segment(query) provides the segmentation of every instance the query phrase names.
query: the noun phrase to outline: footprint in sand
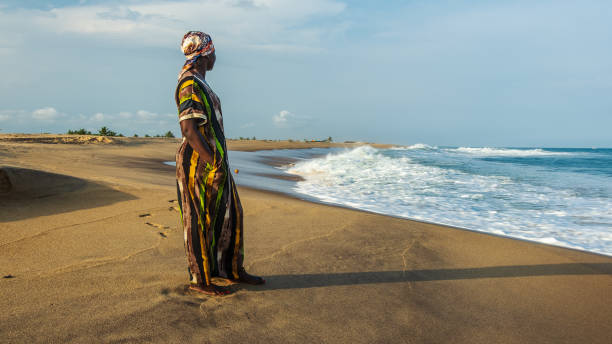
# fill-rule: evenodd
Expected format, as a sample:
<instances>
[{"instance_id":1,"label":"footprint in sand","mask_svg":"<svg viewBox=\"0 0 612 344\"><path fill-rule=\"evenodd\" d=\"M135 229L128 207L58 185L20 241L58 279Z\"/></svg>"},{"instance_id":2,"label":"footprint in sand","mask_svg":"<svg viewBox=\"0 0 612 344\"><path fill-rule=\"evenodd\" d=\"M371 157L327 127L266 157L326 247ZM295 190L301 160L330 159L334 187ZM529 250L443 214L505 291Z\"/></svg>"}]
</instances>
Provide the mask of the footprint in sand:
<instances>
[{"instance_id":1,"label":"footprint in sand","mask_svg":"<svg viewBox=\"0 0 612 344\"><path fill-rule=\"evenodd\" d=\"M145 222L145 224L155 228L157 228L161 230L166 230L171 228L169 226L165 226L163 225L150 222ZM157 233L163 238L167 238L167 232L165 231L161 231Z\"/></svg>"},{"instance_id":2,"label":"footprint in sand","mask_svg":"<svg viewBox=\"0 0 612 344\"><path fill-rule=\"evenodd\" d=\"M153 227L164 230L167 229L171 228L168 226L163 225L150 222L145 222L145 224L146 224Z\"/></svg>"},{"instance_id":3,"label":"footprint in sand","mask_svg":"<svg viewBox=\"0 0 612 344\"><path fill-rule=\"evenodd\" d=\"M180 210L178 206L174 206L174 205L168 208L169 211L173 211L180 212ZM168 203L177 203L177 200L173 200L175 199L171 200L168 200Z\"/></svg>"},{"instance_id":4,"label":"footprint in sand","mask_svg":"<svg viewBox=\"0 0 612 344\"><path fill-rule=\"evenodd\" d=\"M146 225L156 228L160 230L158 233L162 238L167 238L168 233L167 233L170 228L169 226L163 225L157 223L151 222L145 222ZM142 213L138 215L141 218L149 218L153 216L151 213ZM180 209L176 206L171 206L167 209L170 211L175 211L180 212ZM169 203L175 203L178 201L176 200L168 200Z\"/></svg>"}]
</instances>

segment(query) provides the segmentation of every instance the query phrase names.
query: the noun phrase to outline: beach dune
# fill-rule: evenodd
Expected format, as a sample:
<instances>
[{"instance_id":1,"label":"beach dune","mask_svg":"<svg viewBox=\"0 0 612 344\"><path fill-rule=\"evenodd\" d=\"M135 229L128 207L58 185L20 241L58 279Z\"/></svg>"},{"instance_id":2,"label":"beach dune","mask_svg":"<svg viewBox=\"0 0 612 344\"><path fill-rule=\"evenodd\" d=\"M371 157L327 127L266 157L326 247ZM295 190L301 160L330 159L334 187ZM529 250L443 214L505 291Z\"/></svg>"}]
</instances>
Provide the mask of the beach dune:
<instances>
[{"instance_id":1,"label":"beach dune","mask_svg":"<svg viewBox=\"0 0 612 344\"><path fill-rule=\"evenodd\" d=\"M250 343L598 343L612 343L612 261L610 257L463 230L307 202L277 194L238 187L245 211L245 262L248 271L266 277L266 286L240 286L235 294L224 298L196 296L186 290L187 270L176 196L174 168L161 163L173 159L179 140L123 139L111 143L55 144L4 140L0 147L0 343L145 343L221 342ZM276 148L272 143L230 142L230 149Z\"/></svg>"}]
</instances>

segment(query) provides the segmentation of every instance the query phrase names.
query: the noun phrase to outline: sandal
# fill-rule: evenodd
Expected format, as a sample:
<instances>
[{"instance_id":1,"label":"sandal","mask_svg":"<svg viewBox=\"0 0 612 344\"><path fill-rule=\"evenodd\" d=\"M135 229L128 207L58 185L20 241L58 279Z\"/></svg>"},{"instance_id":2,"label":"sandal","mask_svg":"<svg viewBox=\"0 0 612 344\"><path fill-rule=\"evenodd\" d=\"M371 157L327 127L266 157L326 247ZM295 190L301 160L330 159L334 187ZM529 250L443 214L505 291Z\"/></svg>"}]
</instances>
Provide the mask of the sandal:
<instances>
[{"instance_id":1,"label":"sandal","mask_svg":"<svg viewBox=\"0 0 612 344\"><path fill-rule=\"evenodd\" d=\"M243 283L253 285L260 285L265 284L266 280L261 277L249 274L245 271L244 267L243 267L239 269L238 275L239 275L238 279L228 279L231 281L235 283Z\"/></svg>"}]
</instances>

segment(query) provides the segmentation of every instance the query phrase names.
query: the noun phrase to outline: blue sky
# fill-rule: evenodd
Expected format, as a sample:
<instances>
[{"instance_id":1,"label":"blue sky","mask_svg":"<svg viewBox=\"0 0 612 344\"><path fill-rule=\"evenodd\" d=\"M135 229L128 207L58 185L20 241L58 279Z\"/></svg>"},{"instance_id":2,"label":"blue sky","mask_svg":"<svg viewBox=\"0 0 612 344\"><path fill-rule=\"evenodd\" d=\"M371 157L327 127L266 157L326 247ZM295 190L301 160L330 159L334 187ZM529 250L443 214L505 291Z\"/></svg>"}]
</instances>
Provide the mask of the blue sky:
<instances>
[{"instance_id":1,"label":"blue sky","mask_svg":"<svg viewBox=\"0 0 612 344\"><path fill-rule=\"evenodd\" d=\"M612 34L612 1L414 1L258 0L194 1L2 1L0 7L0 132L60 132L83 127L94 131L104 125L127 135L179 132L173 95L177 74L184 60L178 46L186 30L209 31L217 48L217 65L207 78L222 101L227 137L290 138L328 138L404 144L425 143L433 145L484 146L612 147Z\"/></svg>"}]
</instances>

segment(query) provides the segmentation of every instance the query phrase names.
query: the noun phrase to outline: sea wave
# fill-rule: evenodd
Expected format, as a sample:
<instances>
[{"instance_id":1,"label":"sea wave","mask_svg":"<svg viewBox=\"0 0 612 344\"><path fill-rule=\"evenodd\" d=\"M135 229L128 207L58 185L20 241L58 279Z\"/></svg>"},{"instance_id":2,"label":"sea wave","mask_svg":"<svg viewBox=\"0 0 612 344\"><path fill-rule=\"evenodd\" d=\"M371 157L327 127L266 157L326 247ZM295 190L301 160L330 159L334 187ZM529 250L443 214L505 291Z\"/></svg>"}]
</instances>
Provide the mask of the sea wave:
<instances>
[{"instance_id":1,"label":"sea wave","mask_svg":"<svg viewBox=\"0 0 612 344\"><path fill-rule=\"evenodd\" d=\"M433 146L421 143L417 143L409 146L400 146L389 148L392 150L435 150L439 148L437 146Z\"/></svg>"},{"instance_id":2,"label":"sea wave","mask_svg":"<svg viewBox=\"0 0 612 344\"><path fill-rule=\"evenodd\" d=\"M564 178L562 174L552 175L541 178L539 169L530 170L524 167L502 170L497 164L492 173L479 173L473 170L466 170L463 166L476 164L475 154L460 154L450 151L439 150L432 154L413 149L396 149L380 150L367 145L355 149L329 154L323 157L302 161L285 168L288 173L300 175L304 180L297 183L294 191L327 202L379 213L460 227L517 238L612 255L612 197L590 197L591 193L572 189L572 184L576 184L576 179L567 179L567 187L558 180ZM480 148L480 152L491 154L504 154L519 157L531 154L550 155L545 151L538 149L523 150ZM523 175L513 175L517 170ZM548 179L556 181L547 184ZM482 165L488 162L478 161Z\"/></svg>"},{"instance_id":3,"label":"sea wave","mask_svg":"<svg viewBox=\"0 0 612 344\"><path fill-rule=\"evenodd\" d=\"M457 152L461 153L477 155L482 156L503 156L518 157L541 156L567 156L572 154L568 152L557 152L544 150L539 148L537 149L521 149L499 148L494 148L484 147L480 148L476 147L461 147L457 148L447 149L447 151L452 152Z\"/></svg>"}]
</instances>

